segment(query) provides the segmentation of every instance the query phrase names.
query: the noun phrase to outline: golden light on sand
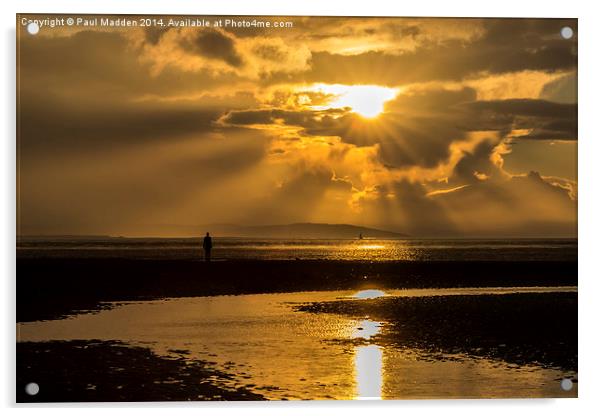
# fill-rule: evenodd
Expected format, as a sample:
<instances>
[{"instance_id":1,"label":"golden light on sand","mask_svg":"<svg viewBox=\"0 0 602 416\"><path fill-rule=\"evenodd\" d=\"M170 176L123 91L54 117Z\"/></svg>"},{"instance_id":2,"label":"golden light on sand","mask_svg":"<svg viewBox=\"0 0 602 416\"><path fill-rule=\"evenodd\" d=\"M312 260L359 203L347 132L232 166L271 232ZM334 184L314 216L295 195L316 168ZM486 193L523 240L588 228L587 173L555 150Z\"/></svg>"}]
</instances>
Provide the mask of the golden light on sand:
<instances>
[{"instance_id":1,"label":"golden light on sand","mask_svg":"<svg viewBox=\"0 0 602 416\"><path fill-rule=\"evenodd\" d=\"M311 90L327 94L334 96L333 100L326 105L322 106L314 106L315 109L342 108L351 108L352 111L366 118L374 118L383 112L385 103L393 99L398 93L398 89L389 88L380 86L368 85L353 86L337 84L317 84Z\"/></svg>"}]
</instances>

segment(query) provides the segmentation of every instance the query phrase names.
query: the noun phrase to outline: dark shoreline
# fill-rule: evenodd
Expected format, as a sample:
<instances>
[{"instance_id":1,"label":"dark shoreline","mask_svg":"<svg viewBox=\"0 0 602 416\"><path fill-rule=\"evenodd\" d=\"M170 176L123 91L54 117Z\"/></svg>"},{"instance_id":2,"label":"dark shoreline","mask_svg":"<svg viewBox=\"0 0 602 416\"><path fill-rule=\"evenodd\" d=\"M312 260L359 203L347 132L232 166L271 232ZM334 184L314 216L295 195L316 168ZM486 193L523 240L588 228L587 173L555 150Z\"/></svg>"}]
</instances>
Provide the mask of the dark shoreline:
<instances>
[{"instance_id":1,"label":"dark shoreline","mask_svg":"<svg viewBox=\"0 0 602 416\"><path fill-rule=\"evenodd\" d=\"M217 380L232 380L232 375L220 370L212 369L209 363L197 360L193 362L187 361L182 357L175 359L160 357L153 353L147 348L130 346L118 341L89 341L58 341L33 343L27 342L17 344L16 364L17 370L16 402L21 403L44 402L142 402L146 401L265 400L263 396L252 392L243 386L232 388L221 387ZM39 393L34 396L26 394L25 387L29 382L36 382L40 387Z\"/></svg>"},{"instance_id":2,"label":"dark shoreline","mask_svg":"<svg viewBox=\"0 0 602 416\"><path fill-rule=\"evenodd\" d=\"M287 292L318 290L350 290L370 288L415 288L569 286L577 286L577 261L388 261L378 262L322 260L234 260L208 263L190 260L149 260L114 258L17 258L17 322L60 318L78 311L99 309L100 302L150 299L174 297Z\"/></svg>"}]
</instances>

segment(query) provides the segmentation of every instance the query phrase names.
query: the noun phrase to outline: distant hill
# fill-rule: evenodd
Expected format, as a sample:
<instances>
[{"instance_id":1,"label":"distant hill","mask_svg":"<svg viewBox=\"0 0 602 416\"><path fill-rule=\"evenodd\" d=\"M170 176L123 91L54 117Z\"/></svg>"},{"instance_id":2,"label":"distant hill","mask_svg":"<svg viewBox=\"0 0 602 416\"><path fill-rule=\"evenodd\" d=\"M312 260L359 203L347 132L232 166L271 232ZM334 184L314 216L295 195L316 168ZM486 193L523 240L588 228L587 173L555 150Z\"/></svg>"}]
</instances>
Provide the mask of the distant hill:
<instances>
[{"instance_id":1,"label":"distant hill","mask_svg":"<svg viewBox=\"0 0 602 416\"><path fill-rule=\"evenodd\" d=\"M347 224L302 223L292 223L294 224L276 225L250 226L242 226L231 224L216 224L204 226L207 231L218 236L266 238L298 238L321 239L352 239L357 238L361 233L364 238L405 238L409 235L389 231L358 226Z\"/></svg>"},{"instance_id":2,"label":"distant hill","mask_svg":"<svg viewBox=\"0 0 602 416\"><path fill-rule=\"evenodd\" d=\"M364 238L387 238L392 239L409 237L408 235L395 232L346 224L302 223L292 223L294 224L251 226L244 226L233 224L212 224L199 226L185 225L164 225L159 227L155 226L155 232L142 236L130 236L126 237L102 235L22 235L17 238L18 242L24 243L30 241L87 241L91 240L98 241L113 240L123 238L200 238L207 231L217 237L275 238L336 239L357 239L361 233Z\"/></svg>"},{"instance_id":3,"label":"distant hill","mask_svg":"<svg viewBox=\"0 0 602 416\"><path fill-rule=\"evenodd\" d=\"M28 241L36 241L40 240L43 241L47 240L58 241L72 241L83 240L87 241L92 240L107 240L117 238L109 235L54 235L50 234L48 235L23 235L17 236L17 241L25 242Z\"/></svg>"}]
</instances>

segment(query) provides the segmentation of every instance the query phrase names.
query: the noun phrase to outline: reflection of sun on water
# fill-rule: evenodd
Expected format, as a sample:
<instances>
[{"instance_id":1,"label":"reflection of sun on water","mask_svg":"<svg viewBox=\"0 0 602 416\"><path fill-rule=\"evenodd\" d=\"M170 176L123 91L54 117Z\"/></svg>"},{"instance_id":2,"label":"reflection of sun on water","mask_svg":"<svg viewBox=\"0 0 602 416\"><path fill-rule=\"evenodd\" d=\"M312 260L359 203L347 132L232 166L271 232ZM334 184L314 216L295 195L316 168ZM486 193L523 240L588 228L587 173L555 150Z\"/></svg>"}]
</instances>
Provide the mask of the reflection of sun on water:
<instances>
[{"instance_id":1,"label":"reflection of sun on water","mask_svg":"<svg viewBox=\"0 0 602 416\"><path fill-rule=\"evenodd\" d=\"M357 325L352 334L352 338L359 338L368 339L375 335L379 333L381 324L378 322L367 320L363 320Z\"/></svg>"},{"instance_id":2,"label":"reflection of sun on water","mask_svg":"<svg viewBox=\"0 0 602 416\"><path fill-rule=\"evenodd\" d=\"M358 249L367 250L376 250L385 248L385 246L380 244L366 244L358 246Z\"/></svg>"},{"instance_id":3,"label":"reflection of sun on water","mask_svg":"<svg viewBox=\"0 0 602 416\"><path fill-rule=\"evenodd\" d=\"M357 392L356 400L380 400L382 387L382 363L383 353L381 347L374 345L362 346L356 348L355 365L356 374Z\"/></svg>"},{"instance_id":4,"label":"reflection of sun on water","mask_svg":"<svg viewBox=\"0 0 602 416\"><path fill-rule=\"evenodd\" d=\"M356 394L355 398L359 400L376 400L381 399L381 395L383 375L383 352L381 347L377 345L360 345L355 348L355 368ZM352 334L352 338L361 338L367 340L380 332L381 323L366 319L356 323L356 325Z\"/></svg>"},{"instance_id":5,"label":"reflection of sun on water","mask_svg":"<svg viewBox=\"0 0 602 416\"><path fill-rule=\"evenodd\" d=\"M356 293L352 296L353 298L360 299L372 299L382 297L387 295L384 291L375 289L369 289L367 290L363 290Z\"/></svg>"}]
</instances>

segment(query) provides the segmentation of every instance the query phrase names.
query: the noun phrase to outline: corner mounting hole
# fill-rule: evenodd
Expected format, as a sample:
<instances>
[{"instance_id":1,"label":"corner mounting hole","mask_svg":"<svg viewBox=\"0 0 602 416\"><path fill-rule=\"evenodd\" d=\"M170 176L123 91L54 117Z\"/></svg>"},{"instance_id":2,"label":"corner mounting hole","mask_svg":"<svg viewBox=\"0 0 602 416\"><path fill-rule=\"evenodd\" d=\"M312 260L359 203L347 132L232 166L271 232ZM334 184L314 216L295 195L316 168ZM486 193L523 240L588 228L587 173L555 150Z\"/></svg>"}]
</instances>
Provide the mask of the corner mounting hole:
<instances>
[{"instance_id":1,"label":"corner mounting hole","mask_svg":"<svg viewBox=\"0 0 602 416\"><path fill-rule=\"evenodd\" d=\"M562 28L560 32L562 38L567 39L567 40L572 38L574 33L572 28L568 26L566 26Z\"/></svg>"},{"instance_id":2,"label":"corner mounting hole","mask_svg":"<svg viewBox=\"0 0 602 416\"><path fill-rule=\"evenodd\" d=\"M39 24L35 22L29 22L26 27L29 34L34 35L35 35L39 32L40 28Z\"/></svg>"},{"instance_id":3,"label":"corner mounting hole","mask_svg":"<svg viewBox=\"0 0 602 416\"><path fill-rule=\"evenodd\" d=\"M33 396L37 395L39 393L40 389L39 385L37 383L31 382L33 383L28 383L25 387L25 391L28 395Z\"/></svg>"},{"instance_id":4,"label":"corner mounting hole","mask_svg":"<svg viewBox=\"0 0 602 416\"><path fill-rule=\"evenodd\" d=\"M569 379L563 379L560 384L563 391L568 391L572 390L573 386L573 382Z\"/></svg>"}]
</instances>

